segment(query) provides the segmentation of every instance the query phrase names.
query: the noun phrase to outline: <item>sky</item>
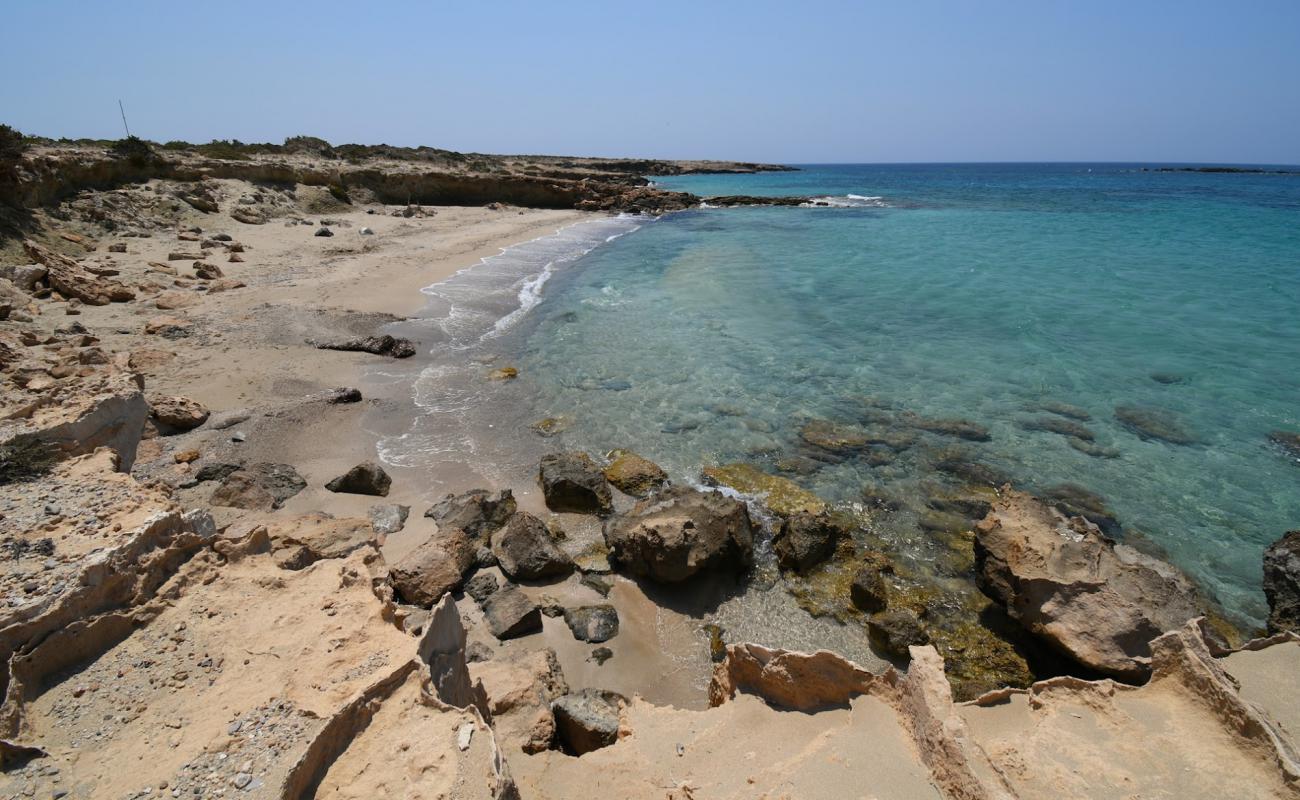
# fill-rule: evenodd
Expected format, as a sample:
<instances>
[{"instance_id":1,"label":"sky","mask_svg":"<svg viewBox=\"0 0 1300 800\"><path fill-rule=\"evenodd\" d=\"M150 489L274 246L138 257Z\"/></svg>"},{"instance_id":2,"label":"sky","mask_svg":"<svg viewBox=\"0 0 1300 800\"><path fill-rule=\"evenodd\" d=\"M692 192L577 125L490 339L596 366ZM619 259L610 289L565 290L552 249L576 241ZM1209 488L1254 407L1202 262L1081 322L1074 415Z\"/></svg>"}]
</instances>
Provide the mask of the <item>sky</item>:
<instances>
[{"instance_id":1,"label":"sky","mask_svg":"<svg viewBox=\"0 0 1300 800\"><path fill-rule=\"evenodd\" d=\"M746 2L509 2L202 2L10 0L3 16L7 31L0 52L0 122L43 137L120 138L119 98L134 134L157 141L228 139L277 142L298 133L337 142L425 145L475 152L727 159L781 162L1140 161L1300 164L1300 4L1297 0L1020 2L949 0Z\"/></svg>"}]
</instances>

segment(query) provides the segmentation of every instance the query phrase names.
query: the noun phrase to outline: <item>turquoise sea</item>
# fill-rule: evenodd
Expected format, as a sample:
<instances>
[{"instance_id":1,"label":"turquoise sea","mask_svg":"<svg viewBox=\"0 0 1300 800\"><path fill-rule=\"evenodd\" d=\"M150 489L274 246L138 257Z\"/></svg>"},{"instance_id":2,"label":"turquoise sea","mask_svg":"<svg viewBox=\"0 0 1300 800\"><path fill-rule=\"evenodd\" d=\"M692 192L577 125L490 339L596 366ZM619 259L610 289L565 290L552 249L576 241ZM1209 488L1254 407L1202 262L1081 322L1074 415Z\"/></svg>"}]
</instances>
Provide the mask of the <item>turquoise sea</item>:
<instances>
[{"instance_id":1,"label":"turquoise sea","mask_svg":"<svg viewBox=\"0 0 1300 800\"><path fill-rule=\"evenodd\" d=\"M1259 564L1264 546L1300 523L1300 463L1269 442L1270 430L1300 430L1300 175L1143 171L1143 165L1088 164L805 166L797 172L660 178L661 186L698 193L824 196L827 207L700 208L655 219L619 218L580 226L511 250L428 290L431 311L412 330L433 351L414 391L423 413L405 433L382 442L383 458L405 465L491 462L502 481L527 482L541 453L563 447L599 452L626 446L660 462L679 480L694 480L703 466L742 460L788 476L835 503L862 503L866 496L902 497L904 510L891 516L892 539L924 556L929 536L905 508L926 482L944 479L934 464L955 453L1036 492L1071 483L1099 496L1119 526L1113 532L1164 554L1196 578L1239 623L1259 624L1266 615ZM871 425L909 413L984 425L988 441L969 441L927 431L895 458L808 462L798 433L811 420ZM1117 407L1172 430L1181 443L1141 436L1115 415ZM562 418L565 430L551 439L536 435L528 426L544 416ZM1063 420L1084 427L1091 455L1058 431ZM485 370L508 364L520 370L517 381L485 381Z\"/></svg>"}]
</instances>

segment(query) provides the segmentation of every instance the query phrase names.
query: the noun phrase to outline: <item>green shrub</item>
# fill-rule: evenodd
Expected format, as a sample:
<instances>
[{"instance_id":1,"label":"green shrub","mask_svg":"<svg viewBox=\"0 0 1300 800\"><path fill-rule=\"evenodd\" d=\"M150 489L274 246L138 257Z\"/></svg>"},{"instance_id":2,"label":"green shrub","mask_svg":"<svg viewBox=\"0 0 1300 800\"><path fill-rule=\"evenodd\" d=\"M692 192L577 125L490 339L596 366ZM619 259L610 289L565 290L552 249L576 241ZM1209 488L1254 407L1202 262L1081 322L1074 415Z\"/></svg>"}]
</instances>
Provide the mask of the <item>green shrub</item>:
<instances>
[{"instance_id":1,"label":"green shrub","mask_svg":"<svg viewBox=\"0 0 1300 800\"><path fill-rule=\"evenodd\" d=\"M58 453L55 447L49 443L32 437L19 436L0 446L0 485L30 480L48 473L58 460Z\"/></svg>"},{"instance_id":2,"label":"green shrub","mask_svg":"<svg viewBox=\"0 0 1300 800\"><path fill-rule=\"evenodd\" d=\"M131 135L124 139L119 140L110 146L110 151L114 156L127 159L134 165L143 166L156 158L156 154L149 143L138 137Z\"/></svg>"},{"instance_id":3,"label":"green shrub","mask_svg":"<svg viewBox=\"0 0 1300 800\"><path fill-rule=\"evenodd\" d=\"M22 134L11 126L0 124L0 163L16 162L21 158L29 145Z\"/></svg>"}]
</instances>

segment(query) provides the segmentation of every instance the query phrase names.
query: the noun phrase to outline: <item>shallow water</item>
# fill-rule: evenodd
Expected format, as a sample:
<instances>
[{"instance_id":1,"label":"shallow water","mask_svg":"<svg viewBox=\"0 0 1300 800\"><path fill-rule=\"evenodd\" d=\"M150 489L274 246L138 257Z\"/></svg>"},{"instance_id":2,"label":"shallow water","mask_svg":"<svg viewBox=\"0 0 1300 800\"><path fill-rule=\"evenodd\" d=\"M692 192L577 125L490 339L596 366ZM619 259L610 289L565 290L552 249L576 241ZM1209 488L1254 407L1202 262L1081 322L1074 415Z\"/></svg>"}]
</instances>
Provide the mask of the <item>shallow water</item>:
<instances>
[{"instance_id":1,"label":"shallow water","mask_svg":"<svg viewBox=\"0 0 1300 800\"><path fill-rule=\"evenodd\" d=\"M415 390L424 415L380 447L385 460L415 466L489 463L501 482L527 483L541 453L553 449L630 447L661 462L679 480L693 480L702 466L742 459L766 466L800 451L798 429L808 420L862 421L863 415L957 417L988 427L989 442L966 442L927 432L892 464L875 466L853 459L793 477L832 502L859 502L864 486L908 497L932 478L937 450L955 445L1033 490L1071 481L1102 495L1129 536L1166 551L1242 622L1259 623L1267 613L1259 583L1262 548L1300 521L1300 466L1267 442L1268 431L1300 427L1300 176L1155 173L1114 165L930 166L814 167L795 173L742 176L686 176L662 182L700 194L804 194L840 198L847 207L702 209L650 221L608 220L521 248L427 291L436 301L428 319L408 326L434 353ZM1045 403L1064 403L1087 412L1086 428L1114 458L1087 456L1058 433L1031 429ZM1114 417L1119 405L1153 409L1189 434L1190 445L1142 439ZM929 537L904 513L889 535L924 559ZM562 417L569 426L555 438L540 438L528 426L542 417ZM489 370L508 364L520 369L514 381L488 381ZM543 272L549 279L537 293L528 286Z\"/></svg>"}]
</instances>

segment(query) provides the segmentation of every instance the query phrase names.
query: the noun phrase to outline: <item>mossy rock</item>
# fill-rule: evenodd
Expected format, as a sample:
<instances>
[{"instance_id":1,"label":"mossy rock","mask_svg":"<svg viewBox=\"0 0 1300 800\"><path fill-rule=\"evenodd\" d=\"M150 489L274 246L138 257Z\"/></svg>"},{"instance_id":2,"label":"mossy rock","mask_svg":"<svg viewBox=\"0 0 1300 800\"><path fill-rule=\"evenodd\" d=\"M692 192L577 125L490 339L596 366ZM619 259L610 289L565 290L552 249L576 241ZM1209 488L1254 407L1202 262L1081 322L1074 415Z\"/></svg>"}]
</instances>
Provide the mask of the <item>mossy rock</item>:
<instances>
[{"instance_id":1,"label":"mossy rock","mask_svg":"<svg viewBox=\"0 0 1300 800\"><path fill-rule=\"evenodd\" d=\"M705 469L702 474L706 482L712 485L725 486L745 494L762 495L767 508L778 515L785 516L800 512L818 515L827 509L826 503L814 494L786 478L768 474L749 464L734 463Z\"/></svg>"},{"instance_id":2,"label":"mossy rock","mask_svg":"<svg viewBox=\"0 0 1300 800\"><path fill-rule=\"evenodd\" d=\"M570 426L571 422L567 417L560 416L558 417L550 417L544 418L533 423L530 427L538 434L545 437L549 437L557 435L565 430Z\"/></svg>"},{"instance_id":3,"label":"mossy rock","mask_svg":"<svg viewBox=\"0 0 1300 800\"><path fill-rule=\"evenodd\" d=\"M606 455L611 461L603 470L606 479L615 487L626 494L636 497L645 497L653 491L667 482L668 477L665 471L655 463L631 451L625 450L614 450Z\"/></svg>"}]
</instances>

